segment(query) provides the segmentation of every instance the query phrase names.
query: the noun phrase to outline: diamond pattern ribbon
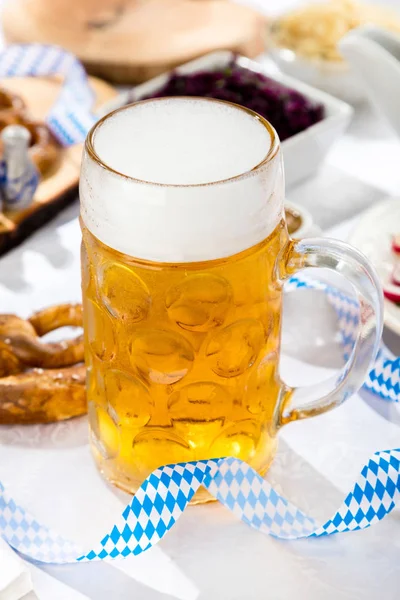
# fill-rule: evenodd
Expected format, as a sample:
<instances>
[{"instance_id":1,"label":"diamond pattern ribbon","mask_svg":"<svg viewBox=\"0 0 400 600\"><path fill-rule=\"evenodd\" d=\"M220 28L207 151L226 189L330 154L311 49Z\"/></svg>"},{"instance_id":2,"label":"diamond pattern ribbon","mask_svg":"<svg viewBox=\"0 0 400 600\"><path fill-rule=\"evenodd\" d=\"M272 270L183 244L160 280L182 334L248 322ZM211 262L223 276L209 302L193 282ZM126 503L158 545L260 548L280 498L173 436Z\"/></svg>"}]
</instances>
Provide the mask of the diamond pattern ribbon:
<instances>
[{"instance_id":1,"label":"diamond pattern ribbon","mask_svg":"<svg viewBox=\"0 0 400 600\"><path fill-rule=\"evenodd\" d=\"M111 530L91 549L83 551L51 530L40 524L28 513L7 496L4 488L0 486L0 532L11 546L26 557L39 562L60 564L86 561L107 560L140 554L156 544L173 526L201 484L237 517L258 531L285 540L329 535L335 533L364 529L381 520L395 507L400 491L400 449L376 452L363 468L354 487L345 498L338 511L324 523L320 525L275 491L252 467L236 458L215 459L161 467L153 472L144 482L132 500L124 510Z\"/></svg>"},{"instance_id":2,"label":"diamond pattern ribbon","mask_svg":"<svg viewBox=\"0 0 400 600\"><path fill-rule=\"evenodd\" d=\"M60 93L46 120L47 124L62 145L67 146L79 143L84 141L88 131L97 119L92 112L94 101L94 94L89 85L85 69L76 57L59 47L39 44L31 44L27 45L11 45L5 48L0 54L0 78L16 76L20 77L31 76L44 76L59 75L63 77L63 82Z\"/></svg>"}]
</instances>

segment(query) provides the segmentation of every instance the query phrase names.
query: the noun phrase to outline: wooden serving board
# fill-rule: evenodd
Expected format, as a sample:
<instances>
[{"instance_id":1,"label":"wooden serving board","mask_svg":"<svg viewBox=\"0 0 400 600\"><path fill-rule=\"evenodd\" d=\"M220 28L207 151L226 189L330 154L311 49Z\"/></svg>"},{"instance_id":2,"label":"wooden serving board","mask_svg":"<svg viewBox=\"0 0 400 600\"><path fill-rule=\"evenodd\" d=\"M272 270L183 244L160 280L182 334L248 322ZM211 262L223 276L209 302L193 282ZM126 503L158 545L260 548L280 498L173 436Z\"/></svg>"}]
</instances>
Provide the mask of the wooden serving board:
<instances>
[{"instance_id":1,"label":"wooden serving board","mask_svg":"<svg viewBox=\"0 0 400 600\"><path fill-rule=\"evenodd\" d=\"M61 156L59 165L56 171L52 173L41 181L35 194L34 200L28 208L13 214L0 214L0 256L19 244L31 234L50 220L64 207L75 199L77 195L81 157L83 145L80 144L66 149L60 147ZM34 121L43 121L54 103L60 90L62 80L58 77L38 78L40 77L24 78L15 77L1 80L1 87L21 96L26 104L29 115ZM95 109L99 110L103 104L117 95L117 91L113 87L99 79L91 77L89 82L96 95L96 104Z\"/></svg>"},{"instance_id":2,"label":"wooden serving board","mask_svg":"<svg viewBox=\"0 0 400 600\"><path fill-rule=\"evenodd\" d=\"M2 11L2 28L7 43L42 43L59 45L75 54L84 64L89 73L117 83L129 84L142 82L190 60L216 50L230 50L253 58L265 51L266 19L258 11L230 0L81 0L73 10L71 0L9 0ZM57 14L57 18L49 17Z\"/></svg>"}]
</instances>

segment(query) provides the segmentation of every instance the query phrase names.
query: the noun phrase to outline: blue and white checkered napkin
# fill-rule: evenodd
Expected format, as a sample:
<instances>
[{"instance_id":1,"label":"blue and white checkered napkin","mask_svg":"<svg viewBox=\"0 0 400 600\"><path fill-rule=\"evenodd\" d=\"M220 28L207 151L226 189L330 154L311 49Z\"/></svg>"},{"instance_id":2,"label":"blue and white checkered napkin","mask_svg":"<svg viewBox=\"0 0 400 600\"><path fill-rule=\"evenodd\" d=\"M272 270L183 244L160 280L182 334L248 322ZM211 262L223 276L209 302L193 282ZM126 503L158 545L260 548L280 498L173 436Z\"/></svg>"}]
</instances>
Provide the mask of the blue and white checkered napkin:
<instances>
[{"instance_id":1,"label":"blue and white checkered napkin","mask_svg":"<svg viewBox=\"0 0 400 600\"><path fill-rule=\"evenodd\" d=\"M236 458L223 458L165 466L156 470L147 478L131 501L116 521L112 529L89 549L82 549L41 524L10 497L0 482L0 533L13 548L29 559L46 563L65 563L111 559L140 554L153 546L171 529L201 485L241 520L257 530L281 539L293 539L324 536L335 533L364 529L381 520L392 511L399 499L400 487L400 448L376 452L363 467L357 481L336 513L325 523L319 524L275 491L252 467ZM345 355L351 351L358 322L358 303L323 283L296 277L290 281L289 288L316 288L324 291L337 312L344 342ZM385 356L383 351L367 381L367 387L386 399L399 400L399 361Z\"/></svg>"},{"instance_id":2,"label":"blue and white checkered napkin","mask_svg":"<svg viewBox=\"0 0 400 600\"><path fill-rule=\"evenodd\" d=\"M97 119L92 112L94 101L94 94L89 85L85 70L77 58L60 47L37 44L28 45L11 45L5 48L0 54L0 78L13 77L63 75L63 84L59 95L46 120L47 124L62 145L67 146L79 143L84 141L88 131Z\"/></svg>"}]
</instances>

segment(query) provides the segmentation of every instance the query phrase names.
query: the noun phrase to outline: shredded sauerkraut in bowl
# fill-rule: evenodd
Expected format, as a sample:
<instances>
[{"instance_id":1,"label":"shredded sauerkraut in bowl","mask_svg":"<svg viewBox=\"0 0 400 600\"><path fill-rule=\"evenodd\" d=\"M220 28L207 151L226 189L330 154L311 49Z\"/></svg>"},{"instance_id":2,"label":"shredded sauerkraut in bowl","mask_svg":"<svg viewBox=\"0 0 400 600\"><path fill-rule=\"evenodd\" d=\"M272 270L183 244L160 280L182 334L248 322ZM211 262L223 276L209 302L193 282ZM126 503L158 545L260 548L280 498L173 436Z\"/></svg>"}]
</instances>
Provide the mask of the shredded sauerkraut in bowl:
<instances>
[{"instance_id":1,"label":"shredded sauerkraut in bowl","mask_svg":"<svg viewBox=\"0 0 400 600\"><path fill-rule=\"evenodd\" d=\"M272 28L273 43L282 48L288 49L305 58L333 61L342 61L337 45L341 38L352 29L367 24L373 24L395 32L400 33L400 13L385 7L358 2L354 0L328 0L327 2L311 3L303 6L282 16L273 23Z\"/></svg>"}]
</instances>

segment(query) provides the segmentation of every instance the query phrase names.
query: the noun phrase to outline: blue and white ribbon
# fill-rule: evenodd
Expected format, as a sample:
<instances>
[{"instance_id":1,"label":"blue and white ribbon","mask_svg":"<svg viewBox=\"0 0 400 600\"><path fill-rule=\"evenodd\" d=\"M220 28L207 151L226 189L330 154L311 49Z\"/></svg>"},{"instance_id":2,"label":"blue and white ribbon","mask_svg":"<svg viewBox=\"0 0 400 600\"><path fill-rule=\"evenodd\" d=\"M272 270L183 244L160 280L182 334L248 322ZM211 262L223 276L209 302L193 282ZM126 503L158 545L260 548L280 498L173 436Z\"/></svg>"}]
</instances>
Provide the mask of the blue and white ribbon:
<instances>
[{"instance_id":1,"label":"blue and white ribbon","mask_svg":"<svg viewBox=\"0 0 400 600\"><path fill-rule=\"evenodd\" d=\"M172 528L198 489L202 485L238 518L260 532L285 540L329 535L335 533L364 529L381 520L392 511L399 499L400 485L400 449L376 452L363 468L356 483L344 500L338 511L323 524L319 524L275 491L252 467L236 458L227 458L193 462L162 467L154 471L145 481L107 534L91 548L83 550L40 523L8 496L0 483L0 533L13 548L29 559L40 562L60 564L87 561L108 560L140 554L155 545Z\"/></svg>"},{"instance_id":2,"label":"blue and white ribbon","mask_svg":"<svg viewBox=\"0 0 400 600\"><path fill-rule=\"evenodd\" d=\"M64 77L60 93L55 103L47 116L46 123L63 146L70 146L84 141L88 131L97 119L92 110L94 103L94 94L89 84L84 67L74 55L56 46L35 44L27 45L11 45L5 48L0 54L0 78L34 76L45 76L58 75Z\"/></svg>"},{"instance_id":3,"label":"blue and white ribbon","mask_svg":"<svg viewBox=\"0 0 400 600\"><path fill-rule=\"evenodd\" d=\"M339 328L342 338L344 358L347 360L355 343L360 315L360 307L358 302L343 292L320 281L316 281L300 274L291 278L284 289L288 291L303 289L317 289L325 292L327 298L337 314ZM365 388L383 399L395 402L400 402L400 357L396 359L382 343L373 368L370 372L364 384Z\"/></svg>"},{"instance_id":4,"label":"blue and white ribbon","mask_svg":"<svg viewBox=\"0 0 400 600\"><path fill-rule=\"evenodd\" d=\"M364 529L381 520L390 513L399 501L400 485L400 448L376 452L363 467L355 484L335 514L323 524L318 523L283 497L249 465L236 458L219 458L160 467L147 478L109 531L89 549L83 549L41 524L10 497L0 482L0 533L13 548L30 560L58 564L112 559L140 554L155 545L174 525L200 486L204 487L237 517L258 531L282 539L290 540ZM291 289L308 288L321 289L326 293L338 316L346 355L351 351L359 318L359 307L356 301L323 283L296 276L288 283ZM366 383L367 387L385 399L399 400L399 361L385 358L383 350Z\"/></svg>"}]
</instances>

